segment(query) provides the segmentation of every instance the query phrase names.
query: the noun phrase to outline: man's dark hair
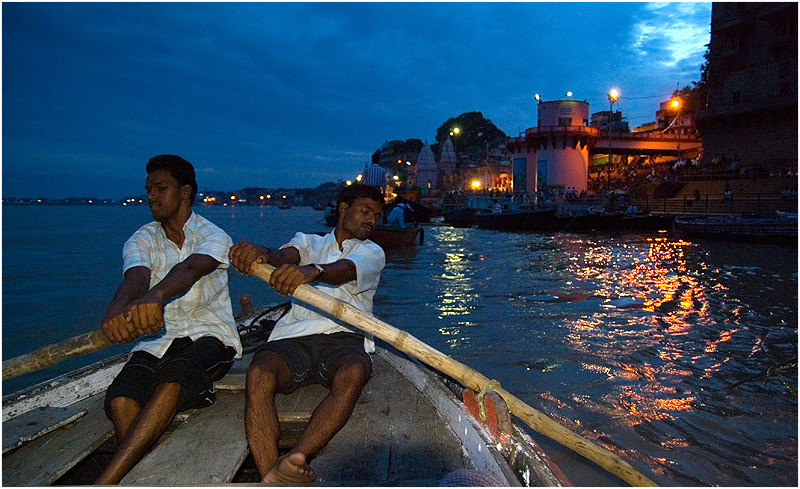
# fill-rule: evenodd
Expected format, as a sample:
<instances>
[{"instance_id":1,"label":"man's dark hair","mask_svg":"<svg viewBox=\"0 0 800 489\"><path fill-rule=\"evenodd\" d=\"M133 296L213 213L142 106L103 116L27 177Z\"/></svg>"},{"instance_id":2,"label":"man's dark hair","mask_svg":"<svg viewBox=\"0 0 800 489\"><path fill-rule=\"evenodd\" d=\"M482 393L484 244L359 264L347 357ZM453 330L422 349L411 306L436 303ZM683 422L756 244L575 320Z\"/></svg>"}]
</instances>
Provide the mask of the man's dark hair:
<instances>
[{"instance_id":1,"label":"man's dark hair","mask_svg":"<svg viewBox=\"0 0 800 489\"><path fill-rule=\"evenodd\" d=\"M341 190L337 200L337 212L342 202L346 203L348 206L352 206L353 202L357 199L363 197L373 200L382 206L384 202L383 192L379 188L368 185L355 183L347 186Z\"/></svg>"},{"instance_id":2,"label":"man's dark hair","mask_svg":"<svg viewBox=\"0 0 800 489\"><path fill-rule=\"evenodd\" d=\"M156 170L167 169L180 185L190 185L192 190L190 197L190 205L193 204L198 189L195 172L191 163L180 157L175 155L164 154L151 158L146 165L146 173L148 174Z\"/></svg>"}]
</instances>

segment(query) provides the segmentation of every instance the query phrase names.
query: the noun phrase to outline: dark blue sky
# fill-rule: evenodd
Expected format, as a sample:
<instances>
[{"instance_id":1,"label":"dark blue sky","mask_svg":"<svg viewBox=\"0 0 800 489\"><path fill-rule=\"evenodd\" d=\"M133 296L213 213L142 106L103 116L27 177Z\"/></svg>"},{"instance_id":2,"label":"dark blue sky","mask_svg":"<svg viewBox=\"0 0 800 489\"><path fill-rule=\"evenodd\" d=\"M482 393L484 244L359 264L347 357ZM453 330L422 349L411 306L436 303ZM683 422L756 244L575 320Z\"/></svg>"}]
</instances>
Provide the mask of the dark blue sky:
<instances>
[{"instance_id":1,"label":"dark blue sky","mask_svg":"<svg viewBox=\"0 0 800 489\"><path fill-rule=\"evenodd\" d=\"M385 140L417 138L433 143L436 129L446 120L467 111L480 111L511 137L536 124L535 92L547 100L562 98L569 89L574 98L590 102L590 113L608 109L607 91L616 86L623 96L615 108L623 111L633 127L653 119L659 103L698 78L710 30L711 3L2 3L2 191L4 197L46 197L91 196L109 198L142 193L146 160L159 153L177 153L196 165L200 189L233 190L249 186L278 187L312 187L324 182L354 178Z\"/></svg>"}]
</instances>

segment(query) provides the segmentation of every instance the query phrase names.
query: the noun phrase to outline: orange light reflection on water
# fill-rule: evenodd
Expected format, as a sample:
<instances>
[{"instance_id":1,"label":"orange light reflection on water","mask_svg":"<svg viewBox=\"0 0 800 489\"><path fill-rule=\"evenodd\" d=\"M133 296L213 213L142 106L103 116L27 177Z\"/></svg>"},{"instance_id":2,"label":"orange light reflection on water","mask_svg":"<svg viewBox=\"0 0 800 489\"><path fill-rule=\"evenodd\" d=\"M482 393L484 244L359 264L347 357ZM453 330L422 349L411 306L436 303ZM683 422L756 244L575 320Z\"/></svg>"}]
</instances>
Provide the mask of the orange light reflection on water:
<instances>
[{"instance_id":1,"label":"orange light reflection on water","mask_svg":"<svg viewBox=\"0 0 800 489\"><path fill-rule=\"evenodd\" d=\"M577 349L596 356L599 345L608 350L611 367L581 362L585 369L624 379L627 385L622 385L616 394L609 394L607 401L618 416L619 421L633 427L642 422L674 419L673 412L691 411L696 398L692 396L681 397L671 385L681 381L675 378L697 375L685 366L693 364L700 356L686 357L688 351L672 339L687 334L701 325L715 323L709 312L709 291L687 270L685 252L690 243L666 238L653 238L642 244L617 247L593 247L591 243L582 243L583 248L573 250L572 273L580 280L592 281L602 287L595 295L612 299L625 297L645 299L640 310L651 314L626 314L618 310L602 311L566 323L569 330L567 340ZM646 348L656 348L659 365L627 361L621 351L633 352ZM708 341L706 353L713 351L718 343L728 340L736 329L724 333L718 341ZM676 447L687 442L676 440L669 443Z\"/></svg>"}]
</instances>

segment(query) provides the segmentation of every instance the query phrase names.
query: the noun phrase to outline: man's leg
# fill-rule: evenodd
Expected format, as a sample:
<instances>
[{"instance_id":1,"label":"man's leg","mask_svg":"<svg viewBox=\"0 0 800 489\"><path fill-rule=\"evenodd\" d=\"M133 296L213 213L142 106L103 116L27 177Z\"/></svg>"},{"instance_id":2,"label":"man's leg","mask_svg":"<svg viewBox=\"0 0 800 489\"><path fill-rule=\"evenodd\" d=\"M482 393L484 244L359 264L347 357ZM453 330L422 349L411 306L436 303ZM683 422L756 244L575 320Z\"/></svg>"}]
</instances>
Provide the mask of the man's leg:
<instances>
[{"instance_id":1,"label":"man's leg","mask_svg":"<svg viewBox=\"0 0 800 489\"><path fill-rule=\"evenodd\" d=\"M153 395L141 410L127 430L110 463L95 483L103 485L116 484L136 465L163 433L175 415L181 389L180 383L162 383L157 386Z\"/></svg>"},{"instance_id":2,"label":"man's leg","mask_svg":"<svg viewBox=\"0 0 800 489\"><path fill-rule=\"evenodd\" d=\"M111 419L114 425L118 445L120 445L131 425L141 410L141 406L135 400L124 396L119 396L110 401L110 413Z\"/></svg>"},{"instance_id":3,"label":"man's leg","mask_svg":"<svg viewBox=\"0 0 800 489\"><path fill-rule=\"evenodd\" d=\"M322 450L333 437L347 422L364 386L370 378L371 366L368 358L362 355L347 354L338 358L331 366L328 372L330 391L315 409L307 426L290 452L279 459L263 478L263 482L303 483L313 481L317 476L307 463Z\"/></svg>"},{"instance_id":4,"label":"man's leg","mask_svg":"<svg viewBox=\"0 0 800 489\"><path fill-rule=\"evenodd\" d=\"M247 438L254 461L262 479L278 459L278 446L280 435L280 429L277 411L274 400L276 393L288 391L292 381L290 369L286 362L278 353L263 349L255 354L251 364L247 371L246 390L245 427Z\"/></svg>"}]
</instances>

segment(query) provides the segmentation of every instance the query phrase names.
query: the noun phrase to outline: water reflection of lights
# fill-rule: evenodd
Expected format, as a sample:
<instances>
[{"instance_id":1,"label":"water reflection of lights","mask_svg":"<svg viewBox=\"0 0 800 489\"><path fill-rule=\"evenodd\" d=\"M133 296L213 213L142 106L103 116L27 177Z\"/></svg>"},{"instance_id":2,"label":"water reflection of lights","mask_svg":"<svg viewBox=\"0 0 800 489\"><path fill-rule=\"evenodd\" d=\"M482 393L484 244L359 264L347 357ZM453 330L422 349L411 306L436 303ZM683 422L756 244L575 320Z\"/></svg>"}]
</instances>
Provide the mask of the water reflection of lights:
<instances>
[{"instance_id":1,"label":"water reflection of lights","mask_svg":"<svg viewBox=\"0 0 800 489\"><path fill-rule=\"evenodd\" d=\"M729 340L736 330L732 329L721 334L717 340L704 340L694 352L674 343L676 336L686 336L704 324L718 324L710 312L710 296L720 294L714 284L700 281L697 275L687 271L686 254L688 242L660 237L637 243L597 245L587 240L568 252L570 273L578 280L590 281L600 286L593 295L607 298L632 297L645 299L642 308L631 313L617 309L602 309L564 323L568 330L565 337L574 349L603 360L579 362L584 369L631 382L609 400L616 410L632 416L631 427L642 421L672 419L672 412L693 410L694 396L681 397L670 385L698 373L708 376L718 371L720 364L704 365L705 369L692 370L691 366L708 360L705 354L714 352L720 343ZM647 348L661 363L640 363L622 352L636 352ZM604 359L613 367L606 367Z\"/></svg>"},{"instance_id":2,"label":"water reflection of lights","mask_svg":"<svg viewBox=\"0 0 800 489\"><path fill-rule=\"evenodd\" d=\"M478 300L478 295L473 292L472 280L469 274L469 263L466 257L466 253L460 242L463 237L463 230L453 228L440 234L437 238L437 242L444 247L444 260L438 282L442 288L438 295L438 302L437 307L440 319L449 316L469 315L471 309L470 304Z\"/></svg>"}]
</instances>

